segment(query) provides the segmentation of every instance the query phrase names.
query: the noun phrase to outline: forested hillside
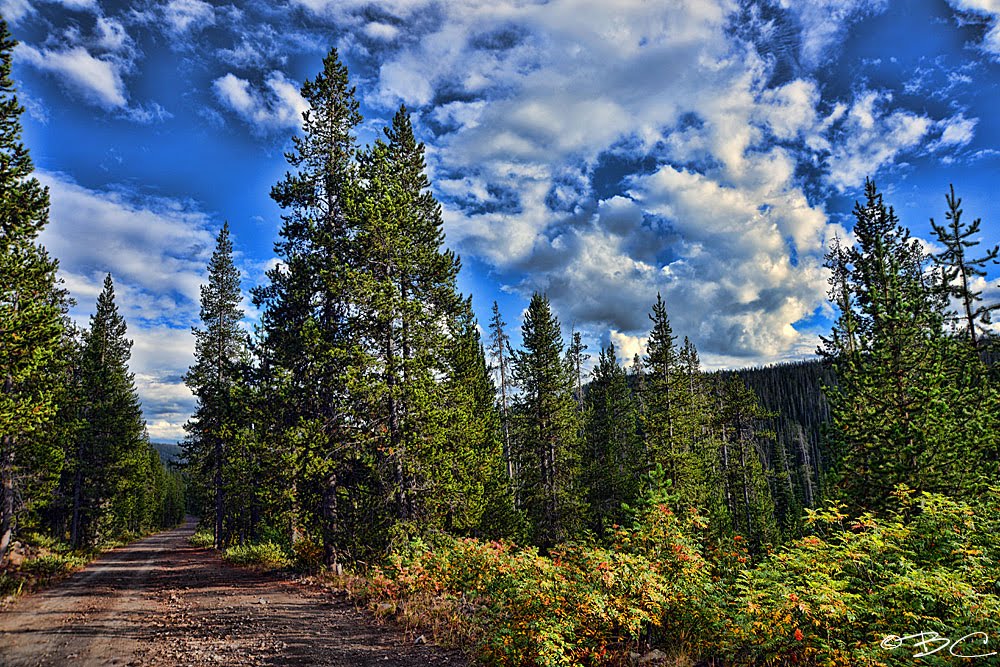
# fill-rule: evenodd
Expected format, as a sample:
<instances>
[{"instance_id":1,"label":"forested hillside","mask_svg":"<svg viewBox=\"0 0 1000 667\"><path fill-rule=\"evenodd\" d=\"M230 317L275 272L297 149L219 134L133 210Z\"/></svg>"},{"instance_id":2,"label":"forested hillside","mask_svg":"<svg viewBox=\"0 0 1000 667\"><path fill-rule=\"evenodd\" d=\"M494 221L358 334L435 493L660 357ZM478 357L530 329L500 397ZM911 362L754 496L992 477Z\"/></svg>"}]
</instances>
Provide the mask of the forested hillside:
<instances>
[{"instance_id":1,"label":"forested hillside","mask_svg":"<svg viewBox=\"0 0 1000 667\"><path fill-rule=\"evenodd\" d=\"M250 295L261 318L249 332L229 225L220 228L203 287L194 361L184 380L198 401L183 444L188 501L199 510L208 543L245 562L262 553L326 574L400 619L468 647L488 664L548 665L619 664L654 648L684 664L908 664L918 649L897 636L925 632L947 639L952 655L973 650L973 639L999 637L1000 389L986 326L991 306L969 286L998 250L974 251L978 222L967 224L951 191L945 224L931 227L942 252L930 255L902 226L872 181L855 207L853 236L829 248L830 300L838 316L816 362L734 372L704 374L695 344L671 324L669 302L650 294L646 347L625 369L613 344L589 354L579 333L568 337L546 294L534 293L521 322L509 325L495 302L491 321L482 327L457 283L461 261L444 243L442 211L432 192L423 146L403 105L378 140L360 147L356 137L362 118L346 67L333 49L301 91L308 108L286 158L288 170L269 193L283 214L272 267ZM109 274L88 329L78 333L66 320L66 296L56 277L56 264L35 241L48 205L18 138L18 112L9 78L11 41L4 38L2 318L3 552L14 531L43 530L78 545L167 525L179 519L181 484L148 443L129 365L130 345ZM519 326L521 346L511 346L511 326Z\"/></svg>"}]
</instances>

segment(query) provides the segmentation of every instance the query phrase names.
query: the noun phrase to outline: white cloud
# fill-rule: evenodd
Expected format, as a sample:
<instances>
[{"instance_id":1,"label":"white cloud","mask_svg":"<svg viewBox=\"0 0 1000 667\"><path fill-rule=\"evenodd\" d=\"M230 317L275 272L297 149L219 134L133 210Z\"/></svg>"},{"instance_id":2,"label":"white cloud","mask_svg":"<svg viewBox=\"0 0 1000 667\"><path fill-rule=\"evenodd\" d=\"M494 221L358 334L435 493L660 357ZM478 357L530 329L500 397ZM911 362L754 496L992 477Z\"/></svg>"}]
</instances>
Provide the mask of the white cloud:
<instances>
[{"instance_id":1,"label":"white cloud","mask_svg":"<svg viewBox=\"0 0 1000 667\"><path fill-rule=\"evenodd\" d=\"M982 50L992 55L996 59L1000 59L1000 0L948 0L952 7L959 11L977 14L984 17L988 22L988 27L980 45Z\"/></svg>"},{"instance_id":2,"label":"white cloud","mask_svg":"<svg viewBox=\"0 0 1000 667\"><path fill-rule=\"evenodd\" d=\"M309 106L300 95L298 84L288 79L281 72L275 71L270 74L265 82L267 93L257 89L248 81L229 73L213 81L213 88L216 95L223 104L260 131L298 127L302 121L302 114Z\"/></svg>"},{"instance_id":3,"label":"white cloud","mask_svg":"<svg viewBox=\"0 0 1000 667\"><path fill-rule=\"evenodd\" d=\"M10 23L15 25L24 17L34 12L32 0L0 0L0 14Z\"/></svg>"},{"instance_id":4,"label":"white cloud","mask_svg":"<svg viewBox=\"0 0 1000 667\"><path fill-rule=\"evenodd\" d=\"M391 41L399 36L400 32L399 28L390 24L375 21L367 24L364 28L364 33L373 38L384 41Z\"/></svg>"},{"instance_id":5,"label":"white cloud","mask_svg":"<svg viewBox=\"0 0 1000 667\"><path fill-rule=\"evenodd\" d=\"M942 131L941 137L939 143L946 146L955 146L959 147L967 144L974 138L974 131L979 119L967 119L961 114L955 116L939 122L938 124Z\"/></svg>"},{"instance_id":6,"label":"white cloud","mask_svg":"<svg viewBox=\"0 0 1000 667\"><path fill-rule=\"evenodd\" d=\"M609 333L611 341L615 346L618 360L625 367L630 368L634 366L635 355L638 354L641 358L645 353L645 349L647 341L647 337L634 336L620 332L615 329L611 329Z\"/></svg>"},{"instance_id":7,"label":"white cloud","mask_svg":"<svg viewBox=\"0 0 1000 667\"><path fill-rule=\"evenodd\" d=\"M195 405L181 378L193 359L193 342L189 328L197 323L201 284L205 281L206 266L215 242L210 219L184 202L158 199L137 200L112 191L94 191L81 186L59 174L38 172L39 181L49 188L51 200L50 223L40 237L49 252L60 260L60 273L77 305L71 313L79 324L86 327L105 275L110 272L115 280L116 302L127 323L129 337L135 340L131 364L152 438L171 439L180 436L180 427Z\"/></svg>"},{"instance_id":8,"label":"white cloud","mask_svg":"<svg viewBox=\"0 0 1000 667\"><path fill-rule=\"evenodd\" d=\"M561 319L607 341L608 331L638 339L649 324L645 316L658 290L666 297L679 334L690 334L709 359L773 360L815 349L815 333L801 326L825 303L824 247L833 226L821 205L802 186L802 167L826 169L825 184L844 190L905 156L968 142L975 124L960 114L942 121L899 106L888 94L862 90L852 99L824 99L825 90L811 74L769 88L774 63L730 29L741 4L735 0L686 0L675 2L555 0L546 3L460 0L447 3L413 2L379 3L379 12L404 20L423 10L435 20L406 22L408 38L379 53L373 85L358 88L367 106L390 109L403 102L415 110L417 121L433 120L439 128L427 160L443 202L448 244L487 263L509 290L546 290ZM781 2L799 28L800 57L808 72L834 53L850 24L887 8L886 1L826 0L811 2ZM387 18L372 22L371 3L358 1L296 0L299 5L376 38ZM366 42L347 40L341 45L362 59L373 57ZM240 87L246 109L257 109L250 85ZM624 164L609 185L607 163Z\"/></svg>"},{"instance_id":9,"label":"white cloud","mask_svg":"<svg viewBox=\"0 0 1000 667\"><path fill-rule=\"evenodd\" d=\"M874 91L865 91L854 102L843 121L842 132L829 159L830 169L829 181L841 191L862 184L866 177L874 175L880 167L891 163L901 153L919 146L934 127L934 122L929 118L904 110L886 110L892 99L891 95Z\"/></svg>"},{"instance_id":10,"label":"white cloud","mask_svg":"<svg viewBox=\"0 0 1000 667\"><path fill-rule=\"evenodd\" d=\"M399 18L406 18L421 10L426 8L432 4L431 0L385 0L375 3L370 0L292 0L292 4L301 6L315 13L332 15L336 17L348 16L354 12L376 6L381 10Z\"/></svg>"},{"instance_id":11,"label":"white cloud","mask_svg":"<svg viewBox=\"0 0 1000 667\"><path fill-rule=\"evenodd\" d=\"M0 13L6 21L15 25L26 16L34 13L38 4L45 2L52 4L57 4L72 10L99 10L96 0L0 0Z\"/></svg>"},{"instance_id":12,"label":"white cloud","mask_svg":"<svg viewBox=\"0 0 1000 667\"><path fill-rule=\"evenodd\" d=\"M830 48L835 46L851 23L869 15L883 12L888 4L888 0L781 0L781 6L792 12L798 19L801 26L801 55L804 63L811 67L815 67L831 57L836 51Z\"/></svg>"},{"instance_id":13,"label":"white cloud","mask_svg":"<svg viewBox=\"0 0 1000 667\"><path fill-rule=\"evenodd\" d=\"M65 83L81 92L87 97L105 109L112 109L126 107L128 101L125 87L122 78L119 63L93 56L85 47L77 46L62 50L37 49L29 45L21 43L15 50L15 58L40 70L53 73L60 77Z\"/></svg>"},{"instance_id":14,"label":"white cloud","mask_svg":"<svg viewBox=\"0 0 1000 667\"><path fill-rule=\"evenodd\" d=\"M163 10L165 19L170 30L175 34L180 35L190 32L196 32L215 23L215 11L212 5L201 0L170 0Z\"/></svg>"},{"instance_id":15,"label":"white cloud","mask_svg":"<svg viewBox=\"0 0 1000 667\"><path fill-rule=\"evenodd\" d=\"M149 434L153 440L178 440L184 437L183 424L192 414L196 406L196 400L181 378L194 359L194 338L190 332L167 327L151 327L140 329L129 326L129 334L135 338L130 366L135 373L136 386L143 403ZM124 301L124 297L116 295L117 301Z\"/></svg>"},{"instance_id":16,"label":"white cloud","mask_svg":"<svg viewBox=\"0 0 1000 667\"><path fill-rule=\"evenodd\" d=\"M131 41L129 36L122 23L112 18L101 16L96 20L96 31L98 38L98 45L103 49L114 51L123 50L130 47Z\"/></svg>"}]
</instances>

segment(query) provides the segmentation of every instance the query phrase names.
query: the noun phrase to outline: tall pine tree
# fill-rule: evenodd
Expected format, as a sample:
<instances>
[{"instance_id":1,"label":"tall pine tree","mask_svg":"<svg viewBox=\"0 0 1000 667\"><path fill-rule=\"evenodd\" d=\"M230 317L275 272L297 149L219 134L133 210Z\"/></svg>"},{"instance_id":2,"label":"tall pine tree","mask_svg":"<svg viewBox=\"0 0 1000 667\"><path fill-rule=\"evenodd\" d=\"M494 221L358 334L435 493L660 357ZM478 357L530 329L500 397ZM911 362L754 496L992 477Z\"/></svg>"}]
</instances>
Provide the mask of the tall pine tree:
<instances>
[{"instance_id":1,"label":"tall pine tree","mask_svg":"<svg viewBox=\"0 0 1000 667\"><path fill-rule=\"evenodd\" d=\"M78 445L73 459L71 543L76 546L95 543L110 536L140 529L133 517L149 446L133 376L128 367L133 342L127 338L126 324L116 305L112 278L110 273L106 278L88 329L84 333L80 364L80 390L85 399L82 410L83 425L78 434Z\"/></svg>"},{"instance_id":2,"label":"tall pine tree","mask_svg":"<svg viewBox=\"0 0 1000 667\"><path fill-rule=\"evenodd\" d=\"M255 305L262 309L258 353L262 370L260 389L270 395L270 418L263 431L268 445L282 456L275 463L283 471L288 528L293 539L299 539L305 530L322 540L327 562L334 565L341 557L336 544L342 532L338 515L340 502L357 493L340 487L356 485L358 462L352 443L353 416L346 378L353 342L348 326L347 244L354 231L345 210L345 194L353 187L356 176L354 131L361 119L353 87L335 49L323 59L322 72L302 85L302 96L310 106L303 116L302 135L293 138L293 150L285 155L292 170L272 188L271 197L285 212L275 251L280 261L267 275L269 283L252 291Z\"/></svg>"},{"instance_id":3,"label":"tall pine tree","mask_svg":"<svg viewBox=\"0 0 1000 667\"><path fill-rule=\"evenodd\" d=\"M225 523L227 513L226 478L232 474L230 470L235 442L243 434L242 411L237 403L240 386L244 381L244 362L246 358L247 337L240 324L244 314L241 308L240 274L233 262L233 248L227 221L219 232L216 247L208 266L208 283L201 286L201 301L200 318L204 328L193 328L195 340L195 360L184 380L198 401L196 411L185 427L189 435L184 447L186 458L194 473L193 478L206 487L206 495L213 500L215 548L222 548L228 533Z\"/></svg>"},{"instance_id":4,"label":"tall pine tree","mask_svg":"<svg viewBox=\"0 0 1000 667\"><path fill-rule=\"evenodd\" d=\"M583 518L583 509L580 485L580 462L577 409L573 394L573 378L571 370L563 360L564 345L558 320L552 312L547 297L536 293L529 304L522 327L523 350L514 352L513 377L520 391L515 406L514 452L520 471L517 494L527 515L533 541L546 549L577 533Z\"/></svg>"},{"instance_id":5,"label":"tall pine tree","mask_svg":"<svg viewBox=\"0 0 1000 667\"><path fill-rule=\"evenodd\" d=\"M943 328L942 304L925 270L928 259L870 180L865 187L865 202L854 206L856 244L849 248L834 248L827 260L833 268L831 299L842 309L831 336L825 339L821 352L832 361L837 374L837 385L828 389L832 419L827 438L838 461L837 482L845 498L861 508L878 509L885 505L885 489L902 482L922 491L969 494L985 481L967 469L967 462L980 460L985 451L995 447L996 436L980 427L985 414L979 398L957 381L956 369Z\"/></svg>"},{"instance_id":6,"label":"tall pine tree","mask_svg":"<svg viewBox=\"0 0 1000 667\"><path fill-rule=\"evenodd\" d=\"M360 178L350 214L359 227L351 245L351 280L355 330L366 357L355 366L359 381L352 386L354 395L363 398L367 405L366 448L377 456L385 499L395 520L437 523L441 518L429 510L441 499L434 499L435 462L447 455L453 445L442 426L447 418L443 411L445 385L436 379L446 373L454 323L462 312L462 302L455 285L460 264L454 253L443 248L444 237L440 206L434 198L426 174L423 144L416 141L407 109L400 107L384 136L360 156Z\"/></svg>"},{"instance_id":7,"label":"tall pine tree","mask_svg":"<svg viewBox=\"0 0 1000 667\"><path fill-rule=\"evenodd\" d=\"M602 350L593 373L586 399L587 404L583 469L583 484L585 488L590 528L599 535L605 535L617 524L621 524L627 519L622 504L633 505L642 493L641 480L647 464L638 427L638 412L635 399L628 385L626 374L617 361L614 344Z\"/></svg>"},{"instance_id":8,"label":"tall pine tree","mask_svg":"<svg viewBox=\"0 0 1000 667\"><path fill-rule=\"evenodd\" d=\"M1000 304L982 304L982 290L975 290L972 284L975 279L986 275L985 266L988 262L995 261L1000 253L1000 245L989 249L979 258L969 257L969 251L982 242L974 237L980 232L981 218L966 225L962 220L961 200L956 196L952 185L946 199L948 210L945 215L948 224L939 225L931 218L931 224L938 241L945 248L942 252L932 256L934 263L941 269L942 287L946 295L958 301L963 312L958 316L965 334L974 348L978 348L983 325L991 323L990 312L1000 308Z\"/></svg>"},{"instance_id":9,"label":"tall pine tree","mask_svg":"<svg viewBox=\"0 0 1000 667\"><path fill-rule=\"evenodd\" d=\"M48 193L32 175L33 167L27 148L21 142L20 116L23 111L17 100L11 75L12 54L16 44L0 17L0 561L4 558L12 539L21 498L18 482L40 474L57 477L62 455L43 434L57 410L54 396L63 380L59 365L63 327L64 294L56 278L57 264L35 240L48 221ZM44 461L48 470L33 470L25 465L29 460Z\"/></svg>"}]
</instances>

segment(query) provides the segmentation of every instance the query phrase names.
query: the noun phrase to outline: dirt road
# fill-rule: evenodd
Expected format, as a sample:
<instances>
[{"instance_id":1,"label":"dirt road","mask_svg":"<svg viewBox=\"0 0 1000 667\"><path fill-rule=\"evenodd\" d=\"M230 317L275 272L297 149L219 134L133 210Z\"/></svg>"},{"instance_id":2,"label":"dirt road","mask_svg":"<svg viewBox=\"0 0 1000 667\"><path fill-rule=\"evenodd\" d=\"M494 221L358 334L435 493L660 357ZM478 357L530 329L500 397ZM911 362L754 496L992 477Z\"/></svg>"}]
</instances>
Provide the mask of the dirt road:
<instances>
[{"instance_id":1,"label":"dirt road","mask_svg":"<svg viewBox=\"0 0 1000 667\"><path fill-rule=\"evenodd\" d=\"M381 625L347 601L275 575L227 566L209 551L192 547L186 539L193 531L193 523L110 552L62 584L41 593L25 597L0 614L0 667L50 665L63 667L99 665L218 666L281 665L306 666L400 665L404 666L465 665L459 656L419 642L395 629Z\"/></svg>"}]
</instances>

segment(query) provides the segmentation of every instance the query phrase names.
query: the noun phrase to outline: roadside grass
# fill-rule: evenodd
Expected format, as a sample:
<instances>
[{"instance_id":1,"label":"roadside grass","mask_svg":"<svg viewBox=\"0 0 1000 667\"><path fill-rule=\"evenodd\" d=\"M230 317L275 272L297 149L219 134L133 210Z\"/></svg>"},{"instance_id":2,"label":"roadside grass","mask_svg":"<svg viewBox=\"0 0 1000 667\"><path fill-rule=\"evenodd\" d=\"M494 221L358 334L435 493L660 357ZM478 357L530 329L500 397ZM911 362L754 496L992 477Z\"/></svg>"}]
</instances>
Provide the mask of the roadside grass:
<instances>
[{"instance_id":1,"label":"roadside grass","mask_svg":"<svg viewBox=\"0 0 1000 667\"><path fill-rule=\"evenodd\" d=\"M0 570L0 605L9 603L21 595L42 589L66 577L81 568L100 554L100 550L74 551L67 544L38 533L27 533L13 544L8 560Z\"/></svg>"},{"instance_id":2,"label":"roadside grass","mask_svg":"<svg viewBox=\"0 0 1000 667\"><path fill-rule=\"evenodd\" d=\"M198 548L210 548L214 546L214 537L212 532L202 529L195 532L192 536L188 538L189 543Z\"/></svg>"},{"instance_id":3,"label":"roadside grass","mask_svg":"<svg viewBox=\"0 0 1000 667\"><path fill-rule=\"evenodd\" d=\"M223 553L223 558L227 561L236 565L255 566L277 569L284 569L293 566L293 560L282 547L272 542L263 542L229 547Z\"/></svg>"}]
</instances>

